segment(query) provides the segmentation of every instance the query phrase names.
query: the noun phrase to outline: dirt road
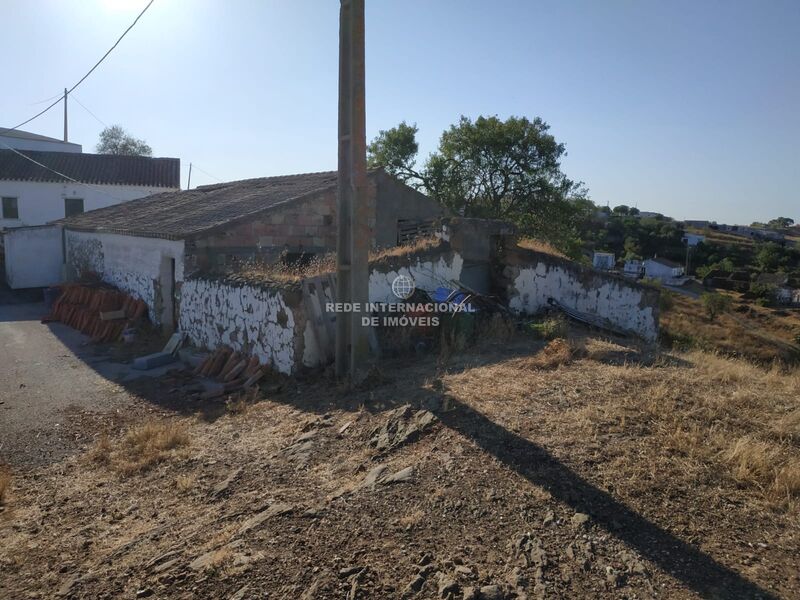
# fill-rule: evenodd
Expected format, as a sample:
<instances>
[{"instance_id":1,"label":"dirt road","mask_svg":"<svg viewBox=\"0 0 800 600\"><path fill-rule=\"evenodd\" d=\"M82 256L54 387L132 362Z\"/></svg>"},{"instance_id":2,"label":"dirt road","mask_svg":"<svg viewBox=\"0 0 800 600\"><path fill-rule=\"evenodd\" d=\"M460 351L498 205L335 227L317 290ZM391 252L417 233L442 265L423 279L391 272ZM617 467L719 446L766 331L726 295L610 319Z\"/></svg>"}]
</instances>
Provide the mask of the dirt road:
<instances>
[{"instance_id":1,"label":"dirt road","mask_svg":"<svg viewBox=\"0 0 800 600\"><path fill-rule=\"evenodd\" d=\"M71 430L69 423L85 411L105 413L120 411L132 402L130 395L113 381L123 373L124 365L113 365L92 346L86 344L87 337L60 323L44 325L39 321L46 311L43 303L15 303L7 292L0 300L0 391L0 462L9 462L12 466L45 464L62 458L81 444L80 435Z\"/></svg>"}]
</instances>

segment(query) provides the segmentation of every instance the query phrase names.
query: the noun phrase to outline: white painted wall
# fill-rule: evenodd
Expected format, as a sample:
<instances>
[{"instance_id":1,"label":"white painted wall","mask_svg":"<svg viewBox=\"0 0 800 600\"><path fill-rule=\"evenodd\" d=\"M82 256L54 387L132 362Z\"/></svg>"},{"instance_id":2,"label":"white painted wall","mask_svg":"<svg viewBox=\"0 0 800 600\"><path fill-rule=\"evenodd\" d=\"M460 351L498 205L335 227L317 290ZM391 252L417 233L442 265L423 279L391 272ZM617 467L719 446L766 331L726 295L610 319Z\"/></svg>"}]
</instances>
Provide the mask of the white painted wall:
<instances>
[{"instance_id":1,"label":"white painted wall","mask_svg":"<svg viewBox=\"0 0 800 600\"><path fill-rule=\"evenodd\" d=\"M436 259L420 259L406 267L401 267L396 270L384 271L380 266L374 267L370 273L369 286L369 298L370 302L396 303L401 301L392 291L391 286L396 277L401 274L412 277L417 288L431 293L440 287L452 287L451 280L458 281L461 276L464 262L462 257L456 252L449 256L441 256Z\"/></svg>"},{"instance_id":2,"label":"white painted wall","mask_svg":"<svg viewBox=\"0 0 800 600\"><path fill-rule=\"evenodd\" d=\"M656 309L644 302L644 290L620 280L599 273L590 274L581 281L580 271L573 271L556 264L540 262L529 266L510 267L513 282L510 294L509 307L516 312L534 314L547 307L549 297L574 310L599 316L618 328L632 332L649 341L655 340L658 333Z\"/></svg>"},{"instance_id":3,"label":"white painted wall","mask_svg":"<svg viewBox=\"0 0 800 600\"><path fill-rule=\"evenodd\" d=\"M165 258L175 260L175 283L180 284L184 277L184 242L180 240L169 240L157 238L148 238L107 233L73 231L66 228L65 234L66 242L67 265L70 271L91 270L97 272L103 280L136 297L147 302L150 320L156 324L162 324L162 314L156 314L156 285L164 278L163 266Z\"/></svg>"},{"instance_id":4,"label":"white painted wall","mask_svg":"<svg viewBox=\"0 0 800 600\"><path fill-rule=\"evenodd\" d=\"M650 278L666 280L676 278L682 276L684 271L683 267L671 267L651 259L646 259L644 262L645 275Z\"/></svg>"},{"instance_id":5,"label":"white painted wall","mask_svg":"<svg viewBox=\"0 0 800 600\"><path fill-rule=\"evenodd\" d=\"M41 226L40 227L22 228L7 231L4 235L6 283L13 289L31 288L52 286L63 281L63 251L61 226Z\"/></svg>"},{"instance_id":6,"label":"white painted wall","mask_svg":"<svg viewBox=\"0 0 800 600\"><path fill-rule=\"evenodd\" d=\"M244 351L259 357L260 362L288 375L295 368L295 316L291 308L287 306L280 290L271 290L249 285L234 285L214 280L195 279L184 282L181 294L180 329L187 334L192 343L200 347L214 349L224 344L238 351Z\"/></svg>"},{"instance_id":7,"label":"white painted wall","mask_svg":"<svg viewBox=\"0 0 800 600\"><path fill-rule=\"evenodd\" d=\"M65 217L65 198L83 198L85 212L154 194L171 190L176 188L164 188L140 186L108 185L86 185L69 182L64 183L0 180L0 197L17 197L19 219L5 219L0 212L0 228L42 225Z\"/></svg>"},{"instance_id":8,"label":"white painted wall","mask_svg":"<svg viewBox=\"0 0 800 600\"><path fill-rule=\"evenodd\" d=\"M82 152L82 145L69 142L64 142L56 139L50 140L41 140L27 139L10 135L4 135L0 134L0 148L4 149L8 146L18 150L26 150L45 151L78 153Z\"/></svg>"}]
</instances>

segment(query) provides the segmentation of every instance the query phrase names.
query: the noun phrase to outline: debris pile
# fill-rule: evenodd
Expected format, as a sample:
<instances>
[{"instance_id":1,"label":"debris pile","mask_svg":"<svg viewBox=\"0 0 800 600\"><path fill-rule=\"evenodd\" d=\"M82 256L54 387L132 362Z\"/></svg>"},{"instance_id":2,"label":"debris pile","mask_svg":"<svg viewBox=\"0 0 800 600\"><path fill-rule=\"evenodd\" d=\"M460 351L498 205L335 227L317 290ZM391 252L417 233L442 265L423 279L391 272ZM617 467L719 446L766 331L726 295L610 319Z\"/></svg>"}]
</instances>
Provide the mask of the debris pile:
<instances>
[{"instance_id":1,"label":"debris pile","mask_svg":"<svg viewBox=\"0 0 800 600\"><path fill-rule=\"evenodd\" d=\"M257 356L249 357L245 354L233 350L228 346L220 346L194 369L194 374L201 376L215 379L223 385L206 393L207 398L221 395L249 388L256 384L268 371L268 365L261 365Z\"/></svg>"},{"instance_id":2,"label":"debris pile","mask_svg":"<svg viewBox=\"0 0 800 600\"><path fill-rule=\"evenodd\" d=\"M43 323L57 321L61 322L91 337L92 342L110 342L120 339L129 322L141 320L146 314L147 308L146 302L134 298L112 287L102 284L65 284L60 286L61 293L53 305L52 312L42 320Z\"/></svg>"}]
</instances>

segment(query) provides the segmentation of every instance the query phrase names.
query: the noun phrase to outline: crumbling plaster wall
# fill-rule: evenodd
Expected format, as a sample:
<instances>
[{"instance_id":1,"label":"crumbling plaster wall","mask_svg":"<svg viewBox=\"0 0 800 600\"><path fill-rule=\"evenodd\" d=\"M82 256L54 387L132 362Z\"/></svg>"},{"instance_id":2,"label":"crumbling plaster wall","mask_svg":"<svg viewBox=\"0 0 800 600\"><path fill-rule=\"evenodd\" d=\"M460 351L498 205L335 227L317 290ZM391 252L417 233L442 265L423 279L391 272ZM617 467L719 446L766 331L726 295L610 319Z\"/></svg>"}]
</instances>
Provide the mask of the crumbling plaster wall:
<instances>
[{"instance_id":1,"label":"crumbling plaster wall","mask_svg":"<svg viewBox=\"0 0 800 600\"><path fill-rule=\"evenodd\" d=\"M501 276L505 282L509 308L520 313L535 314L548 306L548 299L552 298L568 308L600 317L613 327L635 334L648 341L656 340L658 333L658 291L615 276L601 273L561 258L542 253L524 250L511 251L505 258L506 263Z\"/></svg>"},{"instance_id":2,"label":"crumbling plaster wall","mask_svg":"<svg viewBox=\"0 0 800 600\"><path fill-rule=\"evenodd\" d=\"M71 279L89 271L97 273L102 280L147 303L150 321L159 325L161 321L160 304L162 300L160 292L162 274L162 259L166 257L175 259L175 295L179 296L181 284L183 280L184 248L183 241L131 236L117 234L66 230L65 235L67 271Z\"/></svg>"},{"instance_id":3,"label":"crumbling plaster wall","mask_svg":"<svg viewBox=\"0 0 800 600\"><path fill-rule=\"evenodd\" d=\"M436 255L403 257L399 260L389 260L372 265L370 273L369 286L369 302L377 302L396 303L401 301L392 291L392 283L400 274L412 277L417 289L421 289L431 293L440 287L452 287L451 281L458 281L461 276L464 260L460 254L452 251L447 251Z\"/></svg>"},{"instance_id":4,"label":"crumbling plaster wall","mask_svg":"<svg viewBox=\"0 0 800 600\"><path fill-rule=\"evenodd\" d=\"M196 346L212 349L224 344L235 350L258 356L261 362L270 366L282 373L291 374L296 368L296 350L300 351L296 331L300 331L303 319L298 292L218 279L190 279L183 283L181 298L180 328Z\"/></svg>"}]
</instances>

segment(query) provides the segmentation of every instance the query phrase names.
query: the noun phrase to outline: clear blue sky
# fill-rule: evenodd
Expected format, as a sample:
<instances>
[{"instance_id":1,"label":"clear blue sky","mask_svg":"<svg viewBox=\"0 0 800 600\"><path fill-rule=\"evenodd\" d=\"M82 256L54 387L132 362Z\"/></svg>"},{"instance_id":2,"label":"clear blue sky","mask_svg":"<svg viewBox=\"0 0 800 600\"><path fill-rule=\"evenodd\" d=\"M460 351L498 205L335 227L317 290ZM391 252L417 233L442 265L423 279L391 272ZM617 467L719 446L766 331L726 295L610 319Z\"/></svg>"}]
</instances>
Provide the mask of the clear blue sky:
<instances>
[{"instance_id":1,"label":"clear blue sky","mask_svg":"<svg viewBox=\"0 0 800 600\"><path fill-rule=\"evenodd\" d=\"M800 1L523 1L367 0L367 114L369 138L404 119L419 124L422 156L434 149L440 133L463 114L473 117L483 114L542 116L569 151L563 167L571 178L584 181L597 204L628 204L682 218L704 218L743 223L785 215L800 220ZM76 92L76 97L107 124L120 124L152 145L156 155L181 157L184 187L189 161L222 180L332 169L336 167L336 124L338 4L335 0L158 0L100 68ZM36 103L70 86L101 56L147 2L143 0L1 0L3 91L0 95L0 125L12 126L46 106ZM70 108L70 138L92 152L102 125L72 101ZM23 128L59 138L62 131L60 108ZM192 185L215 181L195 170Z\"/></svg>"}]
</instances>

